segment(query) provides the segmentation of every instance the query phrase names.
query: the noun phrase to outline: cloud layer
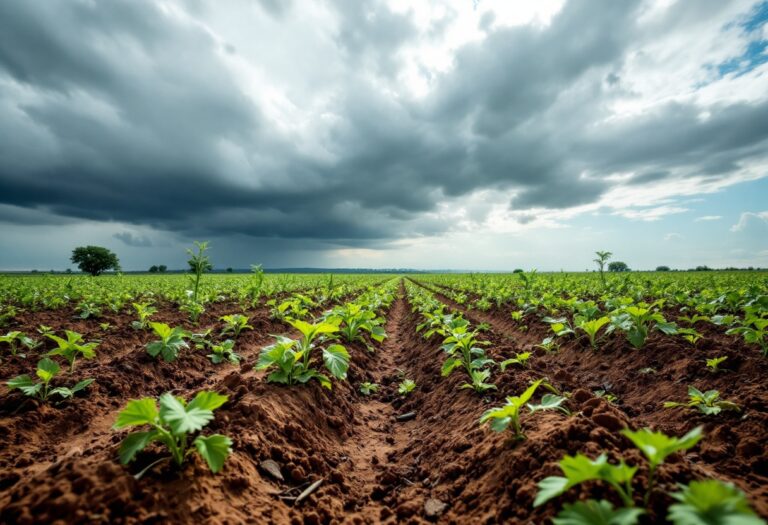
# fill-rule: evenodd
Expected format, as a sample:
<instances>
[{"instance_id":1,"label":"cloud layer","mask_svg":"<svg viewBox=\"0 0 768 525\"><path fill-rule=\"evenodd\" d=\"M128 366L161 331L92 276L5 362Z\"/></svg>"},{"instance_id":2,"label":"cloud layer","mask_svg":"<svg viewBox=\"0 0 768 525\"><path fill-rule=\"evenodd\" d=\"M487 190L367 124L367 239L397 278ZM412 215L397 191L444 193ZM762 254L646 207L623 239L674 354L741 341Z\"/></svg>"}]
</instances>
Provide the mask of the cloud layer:
<instances>
[{"instance_id":1,"label":"cloud layer","mask_svg":"<svg viewBox=\"0 0 768 525\"><path fill-rule=\"evenodd\" d=\"M670 200L765 176L768 147L768 69L745 54L766 36L754 2L597 2L578 0L542 5L542 12L508 13L502 5L480 2L475 10L437 1L426 11L402 9L399 3L368 0L326 1L307 8L294 2L158 2L125 0L56 2L32 0L0 4L0 222L21 224L84 220L120 223L192 237L242 236L266 239L305 239L335 247L384 247L399 240L465 229L523 227L588 210L611 210L630 218L652 220L684 209ZM114 238L132 247L152 247L152 239L116 228Z\"/></svg>"}]
</instances>

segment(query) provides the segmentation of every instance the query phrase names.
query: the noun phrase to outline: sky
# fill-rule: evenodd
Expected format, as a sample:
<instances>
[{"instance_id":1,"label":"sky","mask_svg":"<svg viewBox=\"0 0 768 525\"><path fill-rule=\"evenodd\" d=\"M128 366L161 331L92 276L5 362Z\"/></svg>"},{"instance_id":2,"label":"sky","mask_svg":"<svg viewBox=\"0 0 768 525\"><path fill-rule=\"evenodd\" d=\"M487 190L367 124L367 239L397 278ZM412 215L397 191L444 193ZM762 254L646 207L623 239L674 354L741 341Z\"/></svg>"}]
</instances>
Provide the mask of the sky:
<instances>
[{"instance_id":1,"label":"sky","mask_svg":"<svg viewBox=\"0 0 768 525\"><path fill-rule=\"evenodd\" d=\"M99 245L115 250L125 270L141 270L158 263L181 269L193 240L209 240L215 267L347 267L490 270L581 270L592 267L593 251L608 250L632 268L768 265L768 2L707 0L450 0L411 2L404 0L156 0L13 0L0 3L0 270L65 269L74 246Z\"/></svg>"}]
</instances>

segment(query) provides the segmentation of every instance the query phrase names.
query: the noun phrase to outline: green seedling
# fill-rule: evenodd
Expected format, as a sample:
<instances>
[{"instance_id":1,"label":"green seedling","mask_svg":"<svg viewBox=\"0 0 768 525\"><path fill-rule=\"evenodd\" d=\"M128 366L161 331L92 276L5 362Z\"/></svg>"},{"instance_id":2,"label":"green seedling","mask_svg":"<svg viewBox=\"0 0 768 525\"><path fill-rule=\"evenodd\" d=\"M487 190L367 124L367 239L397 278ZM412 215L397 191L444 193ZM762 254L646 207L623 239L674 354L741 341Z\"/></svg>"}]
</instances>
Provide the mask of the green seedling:
<instances>
[{"instance_id":1,"label":"green seedling","mask_svg":"<svg viewBox=\"0 0 768 525\"><path fill-rule=\"evenodd\" d=\"M207 355L213 364L218 364L227 361L234 365L239 365L241 357L238 354L234 352L235 341L228 339L218 344L211 344L210 349L211 353Z\"/></svg>"},{"instance_id":2,"label":"green seedling","mask_svg":"<svg viewBox=\"0 0 768 525\"><path fill-rule=\"evenodd\" d=\"M728 356L721 356L713 358L709 359L706 359L706 366L711 372L715 373L724 371L718 366L728 359Z\"/></svg>"},{"instance_id":3,"label":"green seedling","mask_svg":"<svg viewBox=\"0 0 768 525\"><path fill-rule=\"evenodd\" d=\"M520 416L520 411L532 397L537 389L542 383L544 379L539 379L529 386L521 395L507 397L505 405L488 410L480 417L480 424L489 423L492 430L498 432L502 432L511 426L516 440L521 440L525 437L521 429Z\"/></svg>"},{"instance_id":4,"label":"green seedling","mask_svg":"<svg viewBox=\"0 0 768 525\"><path fill-rule=\"evenodd\" d=\"M727 400L721 400L719 391L715 390L710 390L703 392L692 386L688 386L688 390L689 402L665 402L663 406L667 408L689 407L696 408L705 415L719 415L723 410L730 411L740 411L739 405Z\"/></svg>"},{"instance_id":5,"label":"green seedling","mask_svg":"<svg viewBox=\"0 0 768 525\"><path fill-rule=\"evenodd\" d=\"M83 343L83 336L76 332L65 330L66 339L60 337L53 334L48 334L45 336L56 342L59 347L47 353L48 356L61 356L65 358L70 366L70 373L74 371L74 368L77 357L80 356L85 359L93 359L96 354L95 350L98 346L98 342Z\"/></svg>"},{"instance_id":6,"label":"green seedling","mask_svg":"<svg viewBox=\"0 0 768 525\"><path fill-rule=\"evenodd\" d=\"M632 480L638 469L625 463L623 459L617 464L610 464L606 454L602 454L593 460L580 453L573 456L566 456L558 463L565 476L549 476L538 483L539 491L534 502L534 507L538 507L551 499L561 495L574 486L589 481L601 480L611 486L616 492L626 507L634 507Z\"/></svg>"},{"instance_id":7,"label":"green seedling","mask_svg":"<svg viewBox=\"0 0 768 525\"><path fill-rule=\"evenodd\" d=\"M359 387L359 392L363 395L368 396L379 391L379 385L375 383L367 382L362 382Z\"/></svg>"},{"instance_id":8,"label":"green seedling","mask_svg":"<svg viewBox=\"0 0 768 525\"><path fill-rule=\"evenodd\" d=\"M678 503L671 505L668 510L667 519L675 525L766 525L765 521L758 517L750 508L745 494L731 483L726 483L716 480L705 480L703 481L692 481L688 486L680 485L680 491L670 494Z\"/></svg>"},{"instance_id":9,"label":"green seedling","mask_svg":"<svg viewBox=\"0 0 768 525\"><path fill-rule=\"evenodd\" d=\"M36 374L40 381L36 381L28 375L20 375L8 381L7 384L10 390L19 389L27 396L37 398L45 402L51 396L56 395L65 399L73 397L76 393L84 389L95 381L92 379L85 379L75 384L72 388L62 387L58 387L51 389L50 384L51 380L60 373L60 368L58 364L49 358L42 358L37 365Z\"/></svg>"},{"instance_id":10,"label":"green seedling","mask_svg":"<svg viewBox=\"0 0 768 525\"><path fill-rule=\"evenodd\" d=\"M498 363L499 366L502 372L506 370L507 367L514 365L518 365L524 368L528 367L528 362L532 355L530 352L522 352L516 354L514 358L507 359Z\"/></svg>"},{"instance_id":11,"label":"green seedling","mask_svg":"<svg viewBox=\"0 0 768 525\"><path fill-rule=\"evenodd\" d=\"M655 482L657 467L663 463L668 456L674 453L690 449L698 443L702 437L702 427L697 427L680 438L666 435L660 432L655 432L647 428L636 431L632 431L628 429L623 430L622 434L628 438L645 456L649 465L649 473L644 502L647 506Z\"/></svg>"},{"instance_id":12,"label":"green seedling","mask_svg":"<svg viewBox=\"0 0 768 525\"><path fill-rule=\"evenodd\" d=\"M323 387L330 389L332 384L329 378L311 366L312 352L322 340L326 336L337 333L340 329L337 325L325 322L312 324L299 320L288 320L290 324L302 333L303 338L296 340L281 336L276 336L276 343L263 348L255 368L257 370L265 370L271 368L278 368L267 376L267 381L291 385L298 384L304 384L313 379L318 380ZM338 344L331 344L322 348L322 358L325 366L332 376L341 380L346 379L350 356L345 347Z\"/></svg>"},{"instance_id":13,"label":"green seedling","mask_svg":"<svg viewBox=\"0 0 768 525\"><path fill-rule=\"evenodd\" d=\"M232 334L236 339L242 331L248 329L253 331L253 326L248 323L248 317L240 314L234 314L230 315L226 315L219 318L222 321L226 324L222 330L221 335Z\"/></svg>"},{"instance_id":14,"label":"green seedling","mask_svg":"<svg viewBox=\"0 0 768 525\"><path fill-rule=\"evenodd\" d=\"M150 319L157 311L157 309L149 303L132 303L138 317L138 320L134 320L131 324L132 328L139 330L146 330L150 325Z\"/></svg>"},{"instance_id":15,"label":"green seedling","mask_svg":"<svg viewBox=\"0 0 768 525\"><path fill-rule=\"evenodd\" d=\"M417 385L414 380L408 379L404 379L398 386L398 394L404 397L409 395L410 393L414 391Z\"/></svg>"},{"instance_id":16,"label":"green seedling","mask_svg":"<svg viewBox=\"0 0 768 525\"><path fill-rule=\"evenodd\" d=\"M18 354L19 347L19 343L29 350L32 350L40 346L40 342L33 339L19 331L12 331L0 337L0 343L4 343L8 345L10 349L11 355L19 355L26 358L26 354Z\"/></svg>"},{"instance_id":17,"label":"green seedling","mask_svg":"<svg viewBox=\"0 0 768 525\"><path fill-rule=\"evenodd\" d=\"M726 331L726 334L733 335L741 335L746 343L759 345L763 357L768 357L768 318L748 317L743 322L742 326L732 328Z\"/></svg>"},{"instance_id":18,"label":"green seedling","mask_svg":"<svg viewBox=\"0 0 768 525\"><path fill-rule=\"evenodd\" d=\"M190 347L185 339L189 339L189 333L181 327L176 327L172 328L168 325L164 323L150 322L150 326L155 334L161 339L146 344L146 350L149 355L156 358L159 356L166 362L172 362L176 360L181 350Z\"/></svg>"},{"instance_id":19,"label":"green seedling","mask_svg":"<svg viewBox=\"0 0 768 525\"><path fill-rule=\"evenodd\" d=\"M488 369L473 369L469 374L470 382L466 382L459 386L460 389L473 389L475 392L482 393L492 390L496 390L497 388L495 384L487 382L492 372Z\"/></svg>"},{"instance_id":20,"label":"green seedling","mask_svg":"<svg viewBox=\"0 0 768 525\"><path fill-rule=\"evenodd\" d=\"M610 323L610 319L606 316L605 316L590 320L579 316L576 320L576 328L582 331L586 334L593 349L597 349L597 341L598 343L597 335L601 328Z\"/></svg>"},{"instance_id":21,"label":"green seedling","mask_svg":"<svg viewBox=\"0 0 768 525\"><path fill-rule=\"evenodd\" d=\"M137 454L153 442L163 443L171 454L170 458L177 466L181 466L187 457L196 451L206 462L213 473L219 472L231 451L232 443L231 438L218 434L203 436L198 434L189 446L190 437L197 433L213 419L215 410L223 405L228 398L215 392L201 391L188 403L182 398L166 393L160 396L158 400L147 398L129 401L125 408L119 413L114 428L119 429L127 427L149 427L149 430L130 433L122 442L119 451L119 457L122 464L129 464ZM137 478L157 463L153 463L136 475Z\"/></svg>"},{"instance_id":22,"label":"green seedling","mask_svg":"<svg viewBox=\"0 0 768 525\"><path fill-rule=\"evenodd\" d=\"M333 321L340 325L340 333L347 342L364 341L362 336L363 332L368 332L373 340L381 343L386 337L386 332L382 326L383 320L377 317L376 313L371 310L363 308L361 304L350 303L336 308L330 314Z\"/></svg>"}]
</instances>

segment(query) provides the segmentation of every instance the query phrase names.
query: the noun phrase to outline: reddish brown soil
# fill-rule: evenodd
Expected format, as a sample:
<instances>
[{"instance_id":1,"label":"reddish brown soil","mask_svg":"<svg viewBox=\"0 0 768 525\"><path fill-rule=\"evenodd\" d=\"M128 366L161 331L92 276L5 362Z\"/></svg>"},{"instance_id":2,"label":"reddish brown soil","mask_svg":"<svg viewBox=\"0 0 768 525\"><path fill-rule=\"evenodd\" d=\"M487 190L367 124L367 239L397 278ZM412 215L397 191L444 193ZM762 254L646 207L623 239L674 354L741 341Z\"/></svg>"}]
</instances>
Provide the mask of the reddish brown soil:
<instances>
[{"instance_id":1,"label":"reddish brown soil","mask_svg":"<svg viewBox=\"0 0 768 525\"><path fill-rule=\"evenodd\" d=\"M331 392L315 384L292 388L266 383L264 375L251 369L261 347L270 341L269 333L287 333L287 327L269 320L263 308L248 312L255 330L241 334L237 349L244 358L242 366L212 365L201 352L190 351L172 365L150 359L142 347L152 336L129 328L130 316L112 316L109 334L101 335L97 321L72 321L70 312L27 313L14 328L32 332L38 323L70 328L103 341L96 360L78 362L74 380L92 376L98 380L84 395L57 405L23 404L19 394L0 394L0 523L430 523L543 523L556 512L557 502L532 510L537 481L558 471L555 463L566 453L582 452L594 455L603 450L642 465L639 455L616 429L649 425L676 435L703 423L708 437L685 457L677 456L659 472L661 489L699 477L714 476L739 483L763 517L768 515L768 459L766 455L768 398L764 381L767 366L755 351L722 334L710 333L694 348L684 342L654 336L642 351L633 350L617 338L595 353L577 339L553 355L536 354L529 369L512 369L493 378L500 390L484 397L457 387L465 380L458 371L446 379L439 376L443 358L438 337L426 341L414 330L420 319L400 297L388 312L387 331L390 337L371 354L362 344L347 345L353 358L348 382L335 382ZM117 449L126 432L111 430L117 413L129 398L153 396L169 390L187 397L202 388L219 390L230 397L207 430L231 435L235 448L221 473L213 476L196 457L179 471L164 463L137 481L131 475L161 456L161 449L149 449L127 468L117 462ZM569 404L574 416L546 412L522 416L527 439L519 444L477 425L482 411L525 389L530 380L546 375L556 387L573 392ZM490 322L491 356L503 359L542 340L546 325L521 332L504 312L468 313L470 320ZM664 399L683 399L688 383L718 390L744 407L743 413L712 419L660 408ZM38 355L11 359L0 362L0 380L32 371ZM704 371L703 357L728 354L731 371L716 376ZM293 504L290 489L322 478L321 486L301 504ZM395 392L402 375L417 381L417 389L404 400ZM215 327L218 315L240 311L236 306L220 304L200 324ZM598 485L572 490L562 501L604 494ZM258 467L267 458L278 463L285 481L274 479ZM611 404L591 393L606 382L619 401ZM368 398L357 392L361 381L375 381L383 387ZM440 516L427 516L425 504L430 498L446 505ZM182 323L182 316L168 308L157 317L167 322ZM651 501L653 509L663 509L669 503L659 491ZM395 416L415 411L415 419L398 423ZM653 512L645 523L662 522ZM656 374L637 374L652 365ZM646 477L641 468L638 487Z\"/></svg>"}]
</instances>

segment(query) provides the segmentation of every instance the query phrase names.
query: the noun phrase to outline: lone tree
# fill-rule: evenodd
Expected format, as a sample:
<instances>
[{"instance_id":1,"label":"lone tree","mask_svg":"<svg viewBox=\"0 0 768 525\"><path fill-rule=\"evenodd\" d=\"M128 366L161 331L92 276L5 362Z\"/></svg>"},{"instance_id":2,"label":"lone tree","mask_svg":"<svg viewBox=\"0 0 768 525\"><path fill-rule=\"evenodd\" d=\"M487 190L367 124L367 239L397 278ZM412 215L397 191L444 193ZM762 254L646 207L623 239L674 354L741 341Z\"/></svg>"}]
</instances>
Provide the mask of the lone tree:
<instances>
[{"instance_id":1,"label":"lone tree","mask_svg":"<svg viewBox=\"0 0 768 525\"><path fill-rule=\"evenodd\" d=\"M619 261L609 262L608 269L611 272L626 272L631 270L626 263Z\"/></svg>"},{"instance_id":2,"label":"lone tree","mask_svg":"<svg viewBox=\"0 0 768 525\"><path fill-rule=\"evenodd\" d=\"M71 262L78 265L79 269L83 272L91 274L93 276L97 276L107 270L111 269L116 271L120 270L119 260L115 254L106 248L97 246L86 246L84 247L78 247L73 250L71 258Z\"/></svg>"},{"instance_id":3,"label":"lone tree","mask_svg":"<svg viewBox=\"0 0 768 525\"><path fill-rule=\"evenodd\" d=\"M663 266L657 266L656 269L657 272L666 272L670 271L670 267L665 265L661 265Z\"/></svg>"}]
</instances>

